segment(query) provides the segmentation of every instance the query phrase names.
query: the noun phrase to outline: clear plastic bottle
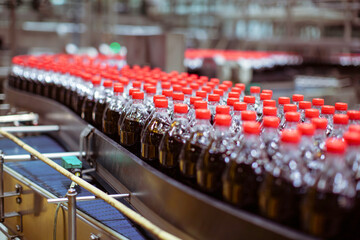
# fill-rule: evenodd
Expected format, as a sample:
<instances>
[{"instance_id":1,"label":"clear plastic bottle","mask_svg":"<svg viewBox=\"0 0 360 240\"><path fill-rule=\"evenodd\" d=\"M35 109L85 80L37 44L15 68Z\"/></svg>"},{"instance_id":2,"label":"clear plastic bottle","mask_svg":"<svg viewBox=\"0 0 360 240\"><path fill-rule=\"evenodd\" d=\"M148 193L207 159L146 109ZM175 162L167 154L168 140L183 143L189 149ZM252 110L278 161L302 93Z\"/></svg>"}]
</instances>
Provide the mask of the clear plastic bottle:
<instances>
[{"instance_id":1,"label":"clear plastic bottle","mask_svg":"<svg viewBox=\"0 0 360 240\"><path fill-rule=\"evenodd\" d=\"M283 128L284 129L297 129L297 126L300 122L300 113L296 112L286 112L285 115L285 122Z\"/></svg>"},{"instance_id":2,"label":"clear plastic bottle","mask_svg":"<svg viewBox=\"0 0 360 240\"><path fill-rule=\"evenodd\" d=\"M231 154L230 160L223 175L222 184L223 182L223 196L224 200L238 207L255 211L257 207L259 188L260 185L263 180L264 166L268 161L267 155L263 144L261 144L260 133L260 124L256 122L243 122L244 140L244 145Z\"/></svg>"},{"instance_id":3,"label":"clear plastic bottle","mask_svg":"<svg viewBox=\"0 0 360 240\"><path fill-rule=\"evenodd\" d=\"M196 124L193 129L189 139L186 142L181 151L179 158L179 168L180 172L183 177L193 179L195 180L196 176L196 164L201 154L206 148L210 143L213 137L213 131L212 127L210 123L210 119L211 115L210 110L206 109L197 109L195 113L196 113Z\"/></svg>"},{"instance_id":4,"label":"clear plastic bottle","mask_svg":"<svg viewBox=\"0 0 360 240\"><path fill-rule=\"evenodd\" d=\"M276 100L271 100L273 99L269 100L264 100L263 103L263 107L276 107Z\"/></svg>"},{"instance_id":5,"label":"clear plastic bottle","mask_svg":"<svg viewBox=\"0 0 360 240\"><path fill-rule=\"evenodd\" d=\"M224 84L220 84L219 86L218 84L218 89L223 90L224 94L223 97L225 101L228 97L228 93L230 92L230 90L228 86Z\"/></svg>"},{"instance_id":6,"label":"clear plastic bottle","mask_svg":"<svg viewBox=\"0 0 360 240\"><path fill-rule=\"evenodd\" d=\"M195 108L194 104L196 101L200 101L203 99L200 97L192 96L190 99L190 103L188 115L189 121L189 123L191 123L195 121Z\"/></svg>"},{"instance_id":7,"label":"clear plastic bottle","mask_svg":"<svg viewBox=\"0 0 360 240\"><path fill-rule=\"evenodd\" d=\"M115 83L113 87L113 91L114 93L112 98L107 106L104 111L102 125L102 129L104 133L105 134L117 142L119 142L118 122L120 118L121 113L124 111L125 100L123 96L124 86L120 83Z\"/></svg>"},{"instance_id":8,"label":"clear plastic bottle","mask_svg":"<svg viewBox=\"0 0 360 240\"><path fill-rule=\"evenodd\" d=\"M312 118L319 118L320 114L320 111L317 109L311 108L309 109L305 109L305 115L304 122L307 123L311 123Z\"/></svg>"},{"instance_id":9,"label":"clear plastic bottle","mask_svg":"<svg viewBox=\"0 0 360 240\"><path fill-rule=\"evenodd\" d=\"M255 99L255 109L257 109L257 108L260 103L260 96L261 88L258 86L251 86L250 89L250 95L255 97L256 101ZM244 102L246 102L245 99Z\"/></svg>"},{"instance_id":10,"label":"clear plastic bottle","mask_svg":"<svg viewBox=\"0 0 360 240\"><path fill-rule=\"evenodd\" d=\"M279 133L278 129L280 121L278 117L274 116L264 116L262 123L262 126L261 139L265 146L265 149L267 153L269 159L271 162L273 158L279 151Z\"/></svg>"},{"instance_id":11,"label":"clear plastic bottle","mask_svg":"<svg viewBox=\"0 0 360 240\"><path fill-rule=\"evenodd\" d=\"M226 102L224 98L224 91L221 89L215 89L214 88L213 93L219 95L220 97L220 99L219 104L222 105L226 105Z\"/></svg>"},{"instance_id":12,"label":"clear plastic bottle","mask_svg":"<svg viewBox=\"0 0 360 240\"><path fill-rule=\"evenodd\" d=\"M227 104L230 108L230 113L232 116L234 109L234 103L239 102L239 99L235 98L227 98Z\"/></svg>"},{"instance_id":13,"label":"clear plastic bottle","mask_svg":"<svg viewBox=\"0 0 360 240\"><path fill-rule=\"evenodd\" d=\"M92 114L92 120L94 124L94 126L98 128L99 129L101 129L102 125L102 120L103 114L107 104L111 100L113 93L112 87L113 83L111 80L104 80L102 84L103 84L103 88L99 88L94 94L94 99L95 103Z\"/></svg>"},{"instance_id":14,"label":"clear plastic bottle","mask_svg":"<svg viewBox=\"0 0 360 240\"><path fill-rule=\"evenodd\" d=\"M76 114L81 115L82 110L82 106L86 97L87 93L92 86L91 77L93 77L89 74L84 73L81 77L82 80L79 80L77 85L76 88L76 92L73 93L71 102L72 104L72 108ZM54 83L56 86L57 82L56 84L54 79ZM57 88L55 87L55 85L53 89Z\"/></svg>"},{"instance_id":15,"label":"clear plastic bottle","mask_svg":"<svg viewBox=\"0 0 360 240\"><path fill-rule=\"evenodd\" d=\"M274 157L272 161L265 166L266 172L265 179L260 188L259 208L262 215L275 221L295 227L298 226L300 210L300 201L308 185L305 180L308 172L301 159L299 148L301 134L297 130L289 129L285 129L282 133L280 139L280 154Z\"/></svg>"},{"instance_id":16,"label":"clear plastic bottle","mask_svg":"<svg viewBox=\"0 0 360 240\"><path fill-rule=\"evenodd\" d=\"M154 100L153 102L154 96L155 96L157 91L156 87L152 86L148 86L145 91L146 93L144 100L144 104L147 109L148 113L150 114L154 109Z\"/></svg>"},{"instance_id":17,"label":"clear plastic bottle","mask_svg":"<svg viewBox=\"0 0 360 240\"><path fill-rule=\"evenodd\" d=\"M101 87L101 77L99 76L93 76L91 82L92 83L86 91L86 96L83 102L83 104L81 110L81 118L85 120L87 122L91 124L93 123L92 118L92 112L95 104L94 93L100 89Z\"/></svg>"},{"instance_id":18,"label":"clear plastic bottle","mask_svg":"<svg viewBox=\"0 0 360 240\"><path fill-rule=\"evenodd\" d=\"M277 108L275 107L263 107L262 114L258 120L261 124L262 122L264 117L269 116L275 116L276 118L277 114Z\"/></svg>"},{"instance_id":19,"label":"clear plastic bottle","mask_svg":"<svg viewBox=\"0 0 360 240\"><path fill-rule=\"evenodd\" d=\"M354 205L356 191L354 179L352 177L352 173L346 164L345 157L346 143L339 139L329 138L326 142L326 161L324 169L317 178L314 185L308 190L303 200L302 205L301 217L303 230L315 236L328 239L341 238L341 234L345 227L344 223L349 219L350 213Z\"/></svg>"},{"instance_id":20,"label":"clear plastic bottle","mask_svg":"<svg viewBox=\"0 0 360 240\"><path fill-rule=\"evenodd\" d=\"M321 111L321 109L324 104L324 99L320 98L313 98L312 101L312 106L313 104L312 108L319 110L320 113Z\"/></svg>"},{"instance_id":21,"label":"clear plastic bottle","mask_svg":"<svg viewBox=\"0 0 360 240\"><path fill-rule=\"evenodd\" d=\"M156 99L155 102L155 112L152 118L149 123L145 126L141 136L141 156L144 160L149 161L153 161L157 162L159 159L159 149L160 143L162 139L165 134L169 129L171 124L171 120L168 114L168 99Z\"/></svg>"},{"instance_id":22,"label":"clear plastic bottle","mask_svg":"<svg viewBox=\"0 0 360 240\"><path fill-rule=\"evenodd\" d=\"M321 109L321 112L320 117L323 118L327 119L327 135L330 135L331 131L332 133L333 125L333 116L335 112L335 107L330 105L323 105Z\"/></svg>"},{"instance_id":23,"label":"clear plastic bottle","mask_svg":"<svg viewBox=\"0 0 360 240\"><path fill-rule=\"evenodd\" d=\"M278 100L278 117L281 121L283 119L284 115L284 107L286 104L290 104L290 98L288 97L279 97Z\"/></svg>"},{"instance_id":24,"label":"clear plastic bottle","mask_svg":"<svg viewBox=\"0 0 360 240\"><path fill-rule=\"evenodd\" d=\"M348 104L343 102L336 102L335 105L335 114L347 114Z\"/></svg>"},{"instance_id":25,"label":"clear plastic bottle","mask_svg":"<svg viewBox=\"0 0 360 240\"><path fill-rule=\"evenodd\" d=\"M206 101L207 96L207 92L206 91L198 90L197 92L196 90L196 95L197 97L201 97L202 99L202 100Z\"/></svg>"},{"instance_id":26,"label":"clear plastic bottle","mask_svg":"<svg viewBox=\"0 0 360 240\"><path fill-rule=\"evenodd\" d=\"M331 136L329 137L342 139L344 132L347 130L349 121L349 117L345 114L335 114L333 118L333 130L330 135Z\"/></svg>"},{"instance_id":27,"label":"clear plastic bottle","mask_svg":"<svg viewBox=\"0 0 360 240\"><path fill-rule=\"evenodd\" d=\"M173 90L169 89L165 89L162 91L162 95L166 96L166 97L168 100L168 105L170 109L173 109Z\"/></svg>"},{"instance_id":28,"label":"clear plastic bottle","mask_svg":"<svg viewBox=\"0 0 360 240\"><path fill-rule=\"evenodd\" d=\"M181 150L185 144L187 139L190 137L190 127L187 115L188 111L188 104L174 104L174 119L171 124L169 130L165 134L160 143L159 148L159 158L160 166L166 171L172 175L175 175L175 170L178 169L179 157Z\"/></svg>"},{"instance_id":29,"label":"clear plastic bottle","mask_svg":"<svg viewBox=\"0 0 360 240\"><path fill-rule=\"evenodd\" d=\"M189 87L184 87L182 90L182 91L184 94L184 103L188 104L190 107L190 99L192 95L192 89Z\"/></svg>"},{"instance_id":30,"label":"clear plastic bottle","mask_svg":"<svg viewBox=\"0 0 360 240\"><path fill-rule=\"evenodd\" d=\"M215 195L216 196L221 196L221 177L226 166L226 164L229 160L229 156L234 148L234 144L232 138L231 132L229 128L231 125L231 115L223 115L219 114L221 115L216 115L216 120L214 129L215 131L214 137L208 146L200 156L197 162L196 169L197 183L200 188L204 191Z\"/></svg>"},{"instance_id":31,"label":"clear plastic bottle","mask_svg":"<svg viewBox=\"0 0 360 240\"><path fill-rule=\"evenodd\" d=\"M314 143L317 149L318 154L316 157L317 159L324 160L325 158L325 143L327 136L326 137L327 125L327 120L323 118L313 118L311 121L311 123L315 126Z\"/></svg>"},{"instance_id":32,"label":"clear plastic bottle","mask_svg":"<svg viewBox=\"0 0 360 240\"><path fill-rule=\"evenodd\" d=\"M211 113L211 124L215 123L214 122L214 119L216 111L216 106L218 106L220 102L220 96L217 94L209 94L208 97L208 106Z\"/></svg>"},{"instance_id":33,"label":"clear plastic bottle","mask_svg":"<svg viewBox=\"0 0 360 240\"><path fill-rule=\"evenodd\" d=\"M348 112L347 110L347 114L349 118L349 125L360 125L360 111L353 110L349 110Z\"/></svg>"},{"instance_id":34,"label":"clear plastic bottle","mask_svg":"<svg viewBox=\"0 0 360 240\"><path fill-rule=\"evenodd\" d=\"M133 101L131 106L126 112L125 116L121 119L119 121L120 140L120 144L126 147L130 151L139 156L140 156L141 142L141 132L144 127L145 121L149 115L146 108L144 104L144 93L139 91L137 92L133 92L132 95Z\"/></svg>"},{"instance_id":35,"label":"clear plastic bottle","mask_svg":"<svg viewBox=\"0 0 360 240\"><path fill-rule=\"evenodd\" d=\"M258 117L258 119L261 119L263 114L263 110L264 104L263 102L266 100L271 100L271 94L267 93L261 93L260 96L260 102L258 108L256 110Z\"/></svg>"},{"instance_id":36,"label":"clear plastic bottle","mask_svg":"<svg viewBox=\"0 0 360 240\"><path fill-rule=\"evenodd\" d=\"M293 105L294 103L297 107L298 109L299 107L299 103L300 101L304 101L304 95L298 94L293 94L292 99Z\"/></svg>"},{"instance_id":37,"label":"clear plastic bottle","mask_svg":"<svg viewBox=\"0 0 360 240\"><path fill-rule=\"evenodd\" d=\"M312 106L311 102L307 101L300 101L299 104L298 112L301 114L301 122L304 122L305 120L305 112L307 109L311 109L311 105Z\"/></svg>"},{"instance_id":38,"label":"clear plastic bottle","mask_svg":"<svg viewBox=\"0 0 360 240\"><path fill-rule=\"evenodd\" d=\"M235 85L236 87L241 89L242 91L240 97L240 99L242 102L245 95L245 93L246 85L243 83L236 83Z\"/></svg>"},{"instance_id":39,"label":"clear plastic bottle","mask_svg":"<svg viewBox=\"0 0 360 240\"><path fill-rule=\"evenodd\" d=\"M348 146L346 153L346 162L352 170L353 171L353 175L357 183L360 179L360 132L350 131L344 133L343 137Z\"/></svg>"},{"instance_id":40,"label":"clear plastic bottle","mask_svg":"<svg viewBox=\"0 0 360 240\"><path fill-rule=\"evenodd\" d=\"M256 111L256 98L253 96L244 96L244 102L247 103L247 110L252 111Z\"/></svg>"},{"instance_id":41,"label":"clear plastic bottle","mask_svg":"<svg viewBox=\"0 0 360 240\"><path fill-rule=\"evenodd\" d=\"M281 119L280 117L280 130L282 130L285 124L286 120L285 115L287 114L285 113L292 112L296 112L297 110L297 108L295 104L285 104L283 108L283 114Z\"/></svg>"},{"instance_id":42,"label":"clear plastic bottle","mask_svg":"<svg viewBox=\"0 0 360 240\"><path fill-rule=\"evenodd\" d=\"M233 108L234 106L234 109L232 117L232 124L230 128L231 131L236 134L237 133L241 133L242 131L242 120L241 115L242 111L246 111L247 105L246 103L242 102L235 102ZM217 110L217 114L219 114L218 112Z\"/></svg>"}]
</instances>

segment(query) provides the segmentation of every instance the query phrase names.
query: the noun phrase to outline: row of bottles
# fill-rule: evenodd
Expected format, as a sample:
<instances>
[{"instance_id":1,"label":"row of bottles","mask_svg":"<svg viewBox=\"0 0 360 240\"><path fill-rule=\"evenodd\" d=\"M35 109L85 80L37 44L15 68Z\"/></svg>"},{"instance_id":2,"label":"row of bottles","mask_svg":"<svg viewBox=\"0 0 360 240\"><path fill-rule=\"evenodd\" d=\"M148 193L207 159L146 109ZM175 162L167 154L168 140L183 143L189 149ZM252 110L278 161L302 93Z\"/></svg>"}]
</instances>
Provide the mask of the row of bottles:
<instances>
[{"instance_id":1,"label":"row of bottles","mask_svg":"<svg viewBox=\"0 0 360 240\"><path fill-rule=\"evenodd\" d=\"M255 86L250 88L250 95L245 95L246 85L224 81L175 72L165 73L160 70L136 66L119 69L106 66L94 60L66 55L56 56L23 56L14 58L8 85L12 87L51 98L67 106L87 122L93 125L137 156L166 174L198 190L242 209L256 213L280 223L303 230L313 235L326 238L346 237L355 239L358 233L356 226L360 220L360 195L356 188L359 182L360 158L360 111L349 109L346 103L337 103L333 106L325 104L323 99L317 98L305 102L303 95L295 94L291 97L280 97L277 101L272 99L272 91Z\"/></svg>"}]
</instances>

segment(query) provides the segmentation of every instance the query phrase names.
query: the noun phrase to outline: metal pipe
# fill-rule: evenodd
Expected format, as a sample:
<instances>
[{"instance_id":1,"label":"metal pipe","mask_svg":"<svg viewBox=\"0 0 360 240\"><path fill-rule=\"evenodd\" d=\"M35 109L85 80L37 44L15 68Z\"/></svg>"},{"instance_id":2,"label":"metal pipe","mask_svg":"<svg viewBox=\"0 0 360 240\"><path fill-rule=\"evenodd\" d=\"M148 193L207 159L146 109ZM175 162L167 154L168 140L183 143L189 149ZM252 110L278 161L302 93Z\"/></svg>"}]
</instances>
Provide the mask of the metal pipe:
<instances>
[{"instance_id":1,"label":"metal pipe","mask_svg":"<svg viewBox=\"0 0 360 240\"><path fill-rule=\"evenodd\" d=\"M46 132L55 132L60 131L60 126L58 125L44 125L40 126L20 126L2 127L2 129L8 132L13 133L32 133L37 132L35 133Z\"/></svg>"},{"instance_id":2,"label":"metal pipe","mask_svg":"<svg viewBox=\"0 0 360 240\"><path fill-rule=\"evenodd\" d=\"M68 240L76 240L76 197L77 193L75 189L74 188L70 188L67 193L68 209Z\"/></svg>"},{"instance_id":3,"label":"metal pipe","mask_svg":"<svg viewBox=\"0 0 360 240\"><path fill-rule=\"evenodd\" d=\"M19 122L36 121L38 121L39 117L38 114L30 113L26 114L24 114L10 115L0 116L0 123L4 123Z\"/></svg>"},{"instance_id":4,"label":"metal pipe","mask_svg":"<svg viewBox=\"0 0 360 240\"><path fill-rule=\"evenodd\" d=\"M69 156L77 156L75 157L85 156L85 152L62 152L58 153L44 153L43 155L51 159L64 157ZM3 158L6 161L12 161L29 160L35 159L37 158L32 155L28 154L24 154L20 155L4 155Z\"/></svg>"},{"instance_id":5,"label":"metal pipe","mask_svg":"<svg viewBox=\"0 0 360 240\"><path fill-rule=\"evenodd\" d=\"M76 201L88 201L100 199L99 197L95 196L82 196L80 197L76 197ZM48 199L47 202L50 203L63 203L68 201L68 198L56 198L54 199ZM128 193L126 194L117 194L107 195L114 198L125 198L130 197L130 194Z\"/></svg>"}]
</instances>

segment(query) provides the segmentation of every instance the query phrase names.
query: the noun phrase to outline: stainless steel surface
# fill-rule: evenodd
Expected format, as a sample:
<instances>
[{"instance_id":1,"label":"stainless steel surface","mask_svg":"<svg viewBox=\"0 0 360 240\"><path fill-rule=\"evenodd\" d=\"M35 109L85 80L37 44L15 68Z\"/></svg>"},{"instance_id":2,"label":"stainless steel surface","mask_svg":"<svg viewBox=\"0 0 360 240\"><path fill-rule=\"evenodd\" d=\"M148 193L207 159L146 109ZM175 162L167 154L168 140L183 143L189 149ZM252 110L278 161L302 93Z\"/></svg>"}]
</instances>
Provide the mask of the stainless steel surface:
<instances>
[{"instance_id":1,"label":"stainless steel surface","mask_svg":"<svg viewBox=\"0 0 360 240\"><path fill-rule=\"evenodd\" d=\"M80 197L76 197L76 201L88 201L100 199L95 196L82 196ZM60 203L67 202L68 200L68 198L57 198L53 199L48 199L47 202L50 203ZM109 196L113 197L114 198L129 198L130 196L130 194L110 194Z\"/></svg>"},{"instance_id":2,"label":"stainless steel surface","mask_svg":"<svg viewBox=\"0 0 360 240\"><path fill-rule=\"evenodd\" d=\"M70 188L67 193L68 207L68 240L76 240L76 197L77 193L75 189L74 188Z\"/></svg>"},{"instance_id":3,"label":"stainless steel surface","mask_svg":"<svg viewBox=\"0 0 360 240\"><path fill-rule=\"evenodd\" d=\"M52 132L56 132L60 130L60 127L57 125L45 125L41 126L16 126L6 127L2 127L3 130L12 133L33 133Z\"/></svg>"},{"instance_id":4,"label":"stainless steel surface","mask_svg":"<svg viewBox=\"0 0 360 240\"><path fill-rule=\"evenodd\" d=\"M30 114L24 114L10 115L0 116L0 123L6 123L19 122L36 121L38 120L38 115L33 113L28 113Z\"/></svg>"},{"instance_id":5,"label":"stainless steel surface","mask_svg":"<svg viewBox=\"0 0 360 240\"><path fill-rule=\"evenodd\" d=\"M197 191L169 177L155 169L97 130L95 130L91 138L92 151L95 155L97 173L112 186L120 192L131 192L131 197L129 201L143 216L162 224L158 225L172 233L185 239L238 239L240 235L247 239L312 239L312 237L280 225L256 215L240 210ZM69 115L69 120L63 124L77 126L82 129L88 125L76 117L66 108L53 101L18 91L6 89L6 94L11 98L9 102L13 99L24 98L33 101L40 101L35 105L43 109L48 109L50 113L43 111L39 113L44 124L58 124L57 119L51 116L56 115ZM16 104L36 112L38 111L22 101L16 101ZM77 130L78 135L73 135L75 139L79 141L80 132ZM65 134L59 134L60 139ZM61 133L64 128L61 124Z\"/></svg>"},{"instance_id":6,"label":"stainless steel surface","mask_svg":"<svg viewBox=\"0 0 360 240\"><path fill-rule=\"evenodd\" d=\"M44 153L43 155L51 159L64 157L69 156L74 156L78 157L83 156L85 155L84 151L83 153L79 152L61 152L59 153ZM19 161L36 159L35 157L29 154L23 154L19 155L4 155L3 157L5 161Z\"/></svg>"}]
</instances>

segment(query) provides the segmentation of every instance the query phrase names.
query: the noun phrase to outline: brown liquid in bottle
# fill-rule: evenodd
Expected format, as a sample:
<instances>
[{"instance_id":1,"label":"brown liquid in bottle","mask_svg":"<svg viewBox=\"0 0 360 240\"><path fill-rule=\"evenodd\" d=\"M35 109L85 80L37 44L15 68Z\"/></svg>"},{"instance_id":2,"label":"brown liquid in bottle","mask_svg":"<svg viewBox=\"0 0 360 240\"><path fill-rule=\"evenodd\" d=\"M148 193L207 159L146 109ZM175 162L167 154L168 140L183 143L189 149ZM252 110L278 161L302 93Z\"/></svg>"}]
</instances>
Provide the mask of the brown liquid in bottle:
<instances>
[{"instance_id":1,"label":"brown liquid in bottle","mask_svg":"<svg viewBox=\"0 0 360 240\"><path fill-rule=\"evenodd\" d=\"M196 164L201 154L204 150L205 147L199 144L194 144L189 141L187 141L185 145L185 150L183 156L180 157L179 162L179 168L182 175L188 178L195 178L196 176Z\"/></svg>"},{"instance_id":2,"label":"brown liquid in bottle","mask_svg":"<svg viewBox=\"0 0 360 240\"><path fill-rule=\"evenodd\" d=\"M96 127L101 130L102 126L102 120L104 112L105 109L107 104L104 99L104 102L101 102L97 101L94 106L93 112L92 114L93 122L95 126Z\"/></svg>"},{"instance_id":3,"label":"brown liquid in bottle","mask_svg":"<svg viewBox=\"0 0 360 240\"><path fill-rule=\"evenodd\" d=\"M118 128L118 124L120 117L120 113L116 111L109 109L111 108L106 108L106 110L105 110L102 123L103 127L103 132L108 136L114 140L118 142L119 141Z\"/></svg>"},{"instance_id":4,"label":"brown liquid in bottle","mask_svg":"<svg viewBox=\"0 0 360 240\"><path fill-rule=\"evenodd\" d=\"M81 117L83 119L90 124L92 124L92 114L95 103L93 99L92 98L88 98L86 97L82 106Z\"/></svg>"},{"instance_id":5,"label":"brown liquid in bottle","mask_svg":"<svg viewBox=\"0 0 360 240\"><path fill-rule=\"evenodd\" d=\"M140 156L140 152L141 146L140 137L143 126L139 121L138 119L134 119L124 118L123 122L120 128L119 127L120 133L119 131L120 139L120 144L124 146L130 151L134 153L136 155Z\"/></svg>"}]
</instances>

